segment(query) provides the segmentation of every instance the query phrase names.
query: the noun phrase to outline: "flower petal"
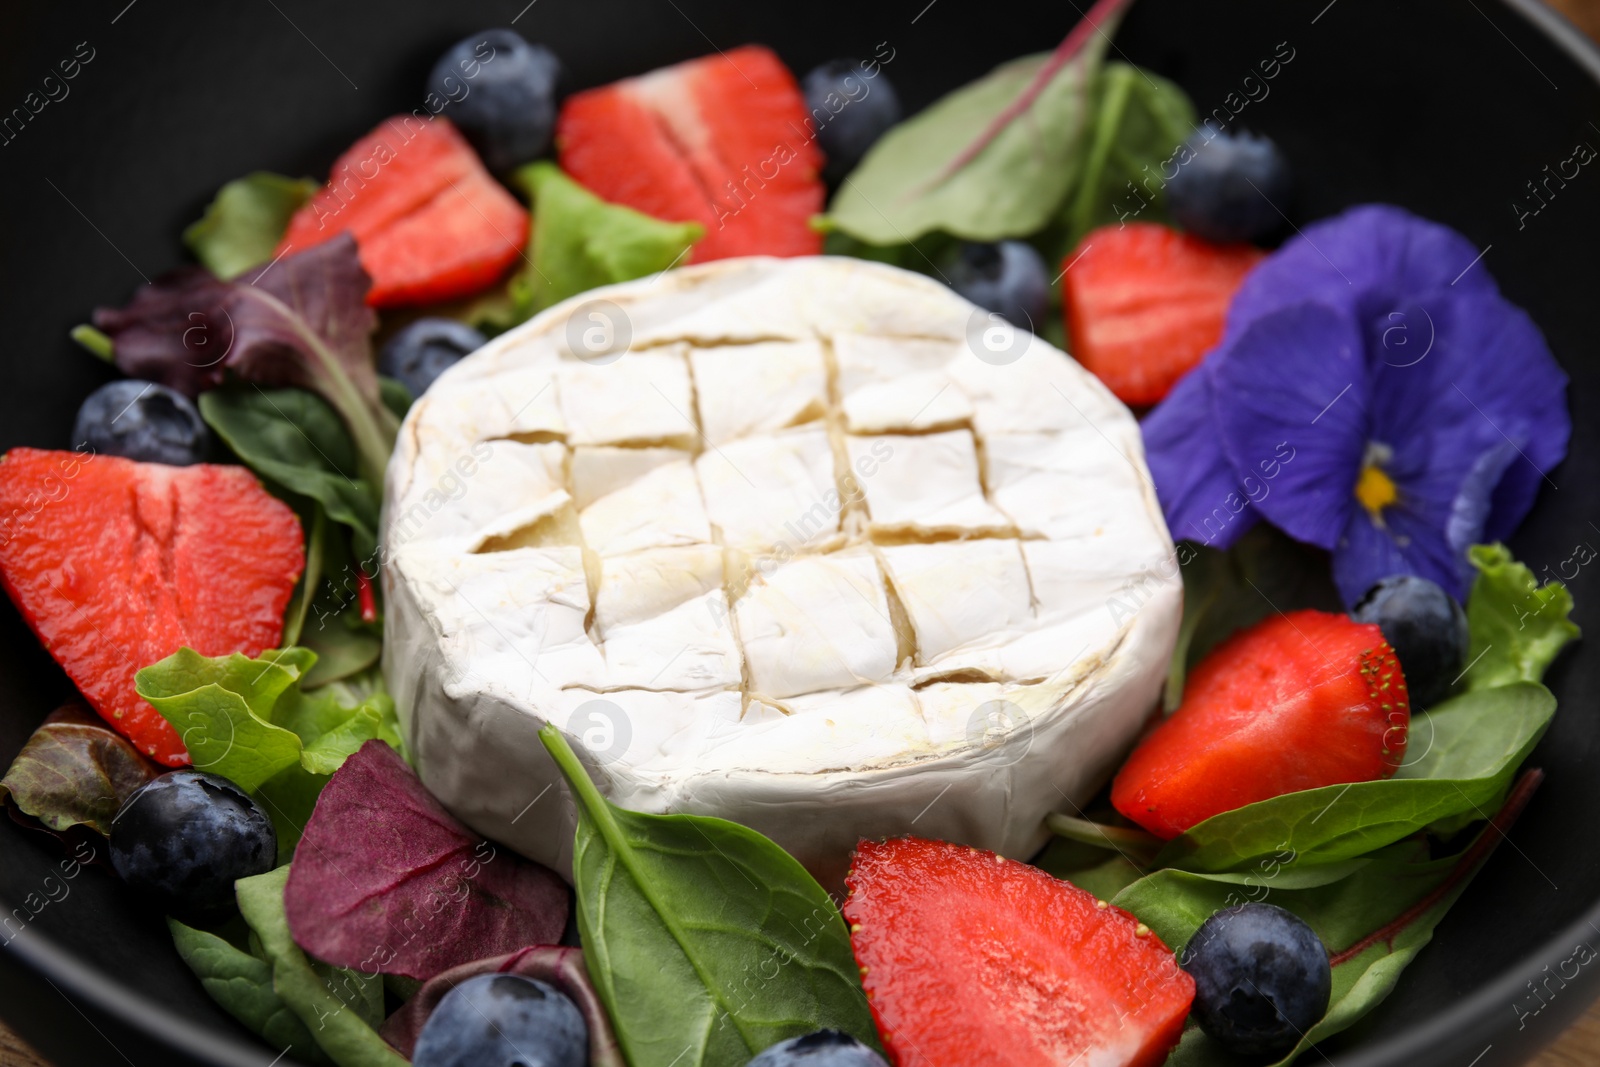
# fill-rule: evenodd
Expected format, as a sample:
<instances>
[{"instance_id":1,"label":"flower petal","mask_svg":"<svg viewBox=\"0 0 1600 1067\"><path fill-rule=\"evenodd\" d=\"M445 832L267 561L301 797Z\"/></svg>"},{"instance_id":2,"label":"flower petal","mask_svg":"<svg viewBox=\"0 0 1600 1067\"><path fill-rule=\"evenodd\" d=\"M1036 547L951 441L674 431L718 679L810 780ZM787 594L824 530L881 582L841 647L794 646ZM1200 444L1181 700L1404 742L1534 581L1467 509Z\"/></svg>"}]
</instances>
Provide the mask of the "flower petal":
<instances>
[{"instance_id":1,"label":"flower petal","mask_svg":"<svg viewBox=\"0 0 1600 1067\"><path fill-rule=\"evenodd\" d=\"M1230 307L1224 341L1238 335L1259 317L1309 299L1346 310L1364 321L1383 316L1397 303L1413 295L1450 287L1463 292L1499 295L1490 273L1478 262L1479 250L1459 232L1391 205L1367 203L1307 227L1257 267L1245 278Z\"/></svg>"},{"instance_id":2,"label":"flower petal","mask_svg":"<svg viewBox=\"0 0 1600 1067\"><path fill-rule=\"evenodd\" d=\"M1566 404L1567 375L1557 365L1542 336L1526 313L1497 295L1461 292L1448 287L1422 296L1386 316L1387 327L1368 326L1373 337L1373 437L1393 444L1398 456L1432 454L1435 462L1460 469L1491 444L1509 445L1515 454L1495 492L1484 535L1489 541L1506 538L1524 518L1548 472L1564 459L1572 427ZM1402 330L1411 336L1404 344L1393 344ZM1458 470L1446 476L1452 484L1459 482Z\"/></svg>"},{"instance_id":3,"label":"flower petal","mask_svg":"<svg viewBox=\"0 0 1600 1067\"><path fill-rule=\"evenodd\" d=\"M1255 505L1269 521L1297 539L1326 548L1335 547L1356 505L1354 489L1368 441L1368 368L1360 330L1350 316L1324 304L1306 303L1282 309L1258 319L1234 341L1224 343L1208 359L1222 445L1236 472L1268 471L1267 463L1277 456L1276 478Z\"/></svg>"},{"instance_id":4,"label":"flower petal","mask_svg":"<svg viewBox=\"0 0 1600 1067\"><path fill-rule=\"evenodd\" d=\"M1239 482L1223 450L1214 413L1210 383L1203 367L1188 373L1141 423L1147 461L1171 535L1222 549L1228 548L1261 517L1241 492Z\"/></svg>"},{"instance_id":5,"label":"flower petal","mask_svg":"<svg viewBox=\"0 0 1600 1067\"><path fill-rule=\"evenodd\" d=\"M1346 605L1352 608L1371 587L1382 579L1397 574L1416 574L1436 582L1457 599L1464 600L1470 587L1472 569L1466 559L1466 548L1484 540L1484 521L1489 512L1491 493L1509 464L1517 458L1516 450L1503 442L1491 443L1468 462L1453 468L1460 476L1455 485L1446 488L1437 470L1430 481L1418 482L1401 477L1401 503L1383 510L1381 527L1364 509L1356 508L1333 553L1333 578Z\"/></svg>"}]
</instances>

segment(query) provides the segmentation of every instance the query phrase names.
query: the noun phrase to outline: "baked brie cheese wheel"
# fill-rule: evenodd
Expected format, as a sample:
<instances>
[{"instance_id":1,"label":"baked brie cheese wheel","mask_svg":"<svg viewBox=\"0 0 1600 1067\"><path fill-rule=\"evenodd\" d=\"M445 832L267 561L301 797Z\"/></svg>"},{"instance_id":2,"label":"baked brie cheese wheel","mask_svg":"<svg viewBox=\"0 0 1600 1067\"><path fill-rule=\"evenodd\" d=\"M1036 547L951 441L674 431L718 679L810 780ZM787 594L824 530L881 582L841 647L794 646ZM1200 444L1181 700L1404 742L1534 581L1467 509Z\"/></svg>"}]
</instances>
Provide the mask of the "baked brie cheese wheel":
<instances>
[{"instance_id":1,"label":"baked brie cheese wheel","mask_svg":"<svg viewBox=\"0 0 1600 1067\"><path fill-rule=\"evenodd\" d=\"M724 260L582 294L500 337L447 371L409 411L388 473L383 523L387 679L423 780L448 808L478 831L556 869L569 872L576 810L537 733L548 722L563 729L607 796L632 810L717 815L766 833L826 882L837 885L857 839L912 832L1026 858L1044 841L1043 816L1081 803L1100 786L1145 722L1164 679L1182 607L1178 569L1130 412L1062 351L979 310L931 278L860 260L815 258Z\"/></svg>"}]
</instances>

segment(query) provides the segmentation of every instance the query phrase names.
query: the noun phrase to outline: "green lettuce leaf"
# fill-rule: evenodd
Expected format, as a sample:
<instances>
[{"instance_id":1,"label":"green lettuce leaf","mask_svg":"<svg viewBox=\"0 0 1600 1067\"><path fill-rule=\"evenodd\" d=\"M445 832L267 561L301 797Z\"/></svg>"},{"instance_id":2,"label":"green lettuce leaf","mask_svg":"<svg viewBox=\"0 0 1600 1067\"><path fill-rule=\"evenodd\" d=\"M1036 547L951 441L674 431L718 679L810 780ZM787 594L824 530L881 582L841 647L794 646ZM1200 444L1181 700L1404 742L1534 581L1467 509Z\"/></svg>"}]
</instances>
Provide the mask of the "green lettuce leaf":
<instances>
[{"instance_id":1,"label":"green lettuce leaf","mask_svg":"<svg viewBox=\"0 0 1600 1067\"><path fill-rule=\"evenodd\" d=\"M382 1020L383 992L381 977L343 969L325 968L319 971L292 940L284 908L284 887L291 869L286 864L270 872L237 881L236 892L240 911L258 942L262 956L271 966L273 991L310 1032L324 1053L340 1067L405 1067L407 1061L380 1037L374 1028Z\"/></svg>"},{"instance_id":2,"label":"green lettuce leaf","mask_svg":"<svg viewBox=\"0 0 1600 1067\"><path fill-rule=\"evenodd\" d=\"M532 202L531 263L513 279L510 290L520 319L586 290L656 274L681 261L691 246L704 235L704 228L695 222L665 222L620 205L607 203L568 177L554 163L536 162L520 168L513 177L529 194Z\"/></svg>"},{"instance_id":3,"label":"green lettuce leaf","mask_svg":"<svg viewBox=\"0 0 1600 1067\"><path fill-rule=\"evenodd\" d=\"M272 708L310 666L312 654L302 648L268 652L256 661L240 654L211 658L185 648L136 674L136 690L181 733L195 768L224 776L251 793L271 777L300 761L300 737L271 721Z\"/></svg>"},{"instance_id":4,"label":"green lettuce leaf","mask_svg":"<svg viewBox=\"0 0 1600 1067\"><path fill-rule=\"evenodd\" d=\"M203 988L214 1001L248 1029L262 1038L275 1050L284 1050L295 1060L315 1065L330 1064L304 1023L274 991L270 963L236 947L222 937L190 927L170 917L167 922L179 955L200 980Z\"/></svg>"},{"instance_id":5,"label":"green lettuce leaf","mask_svg":"<svg viewBox=\"0 0 1600 1067\"><path fill-rule=\"evenodd\" d=\"M1538 681L1563 647L1581 634L1569 617L1574 605L1570 592L1558 581L1539 586L1529 568L1515 561L1503 544L1472 546L1467 557L1480 570L1468 598L1467 610L1470 640L1466 685L1473 690L1524 681Z\"/></svg>"},{"instance_id":6,"label":"green lettuce leaf","mask_svg":"<svg viewBox=\"0 0 1600 1067\"><path fill-rule=\"evenodd\" d=\"M52 713L28 739L0 781L0 806L9 797L20 811L39 820L45 826L60 833L81 824L107 836L121 804L140 786L157 776L162 769L141 755L134 746L93 714L77 706L67 705Z\"/></svg>"},{"instance_id":7,"label":"green lettuce leaf","mask_svg":"<svg viewBox=\"0 0 1600 1067\"><path fill-rule=\"evenodd\" d=\"M306 691L303 684L314 670L317 655L307 648L267 651L257 660L237 654L209 659L187 648L137 673L137 691L181 732L196 767L224 776L261 800L277 830L280 862L290 858L320 793L334 770L366 740L381 739L403 752L393 701L380 687L365 691L341 682Z\"/></svg>"},{"instance_id":8,"label":"green lettuce leaf","mask_svg":"<svg viewBox=\"0 0 1600 1067\"><path fill-rule=\"evenodd\" d=\"M830 205L826 223L857 238L878 245L905 244L935 230L982 242L1031 235L1050 224L1084 169L1084 139L1091 120L1089 110L1105 47L1114 28L1109 22L1090 34L1078 54L1050 74L1051 54L1022 57L953 92L888 131L844 181ZM1009 114L1028 93L1037 93L1018 114Z\"/></svg>"},{"instance_id":9,"label":"green lettuce leaf","mask_svg":"<svg viewBox=\"0 0 1600 1067\"><path fill-rule=\"evenodd\" d=\"M259 170L223 185L201 218L183 230L183 240L204 266L219 278L229 279L271 260L293 214L320 188L319 183L307 178L295 179Z\"/></svg>"},{"instance_id":10,"label":"green lettuce leaf","mask_svg":"<svg viewBox=\"0 0 1600 1067\"><path fill-rule=\"evenodd\" d=\"M1162 167L1196 127L1196 114L1193 104L1181 88L1169 80L1127 63L1109 62L1101 72L1096 89L1096 107L1084 151L1082 170L1063 212L1066 232L1062 254L1074 249L1085 234L1096 227L1129 218L1158 222L1165 220L1165 200L1160 188L1148 185L1150 177L1160 183Z\"/></svg>"},{"instance_id":11,"label":"green lettuce leaf","mask_svg":"<svg viewBox=\"0 0 1600 1067\"><path fill-rule=\"evenodd\" d=\"M1412 718L1405 764L1393 778L1289 793L1214 816L1169 842L1158 857L1156 865L1211 872L1238 870L1287 849L1302 863L1325 863L1360 856L1423 830L1443 819L1463 814L1486 819L1504 795L1515 772L1540 739L1555 710L1555 697L1541 685L1525 682L1493 689L1469 691Z\"/></svg>"}]
</instances>

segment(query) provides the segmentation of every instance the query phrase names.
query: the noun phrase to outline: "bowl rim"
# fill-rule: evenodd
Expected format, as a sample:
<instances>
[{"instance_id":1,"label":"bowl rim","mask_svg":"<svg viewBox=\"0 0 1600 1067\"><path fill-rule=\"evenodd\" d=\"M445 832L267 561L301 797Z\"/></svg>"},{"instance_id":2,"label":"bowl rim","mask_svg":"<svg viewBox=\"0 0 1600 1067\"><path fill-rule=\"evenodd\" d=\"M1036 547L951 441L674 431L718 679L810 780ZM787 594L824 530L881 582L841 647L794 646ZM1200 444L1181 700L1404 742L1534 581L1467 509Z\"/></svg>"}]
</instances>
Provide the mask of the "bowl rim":
<instances>
[{"instance_id":1,"label":"bowl rim","mask_svg":"<svg viewBox=\"0 0 1600 1067\"><path fill-rule=\"evenodd\" d=\"M29 927L7 942L0 942L0 951L66 1000L102 1038L111 1043L79 1004L89 1006L118 1024L199 1061L222 1067L294 1067L281 1053L269 1061L266 1044L195 1023L142 990L126 984ZM1499 1010L1526 999L1534 977L1571 959L1575 946L1600 938L1600 902L1598 898L1581 916L1526 953L1499 977L1460 997L1458 1002L1373 1047L1341 1052L1339 1067L1407 1067L1421 1058L1437 1062L1447 1059L1475 1067L1488 1055L1507 1023ZM1499 0L1500 4L1545 36L1596 84L1600 86L1600 45L1542 0ZM1533 1035L1539 1042L1504 1050L1489 1063L1516 1063L1530 1058L1600 997L1600 968L1581 968L1576 978L1563 978L1561 1010L1547 1016L1542 1009Z\"/></svg>"}]
</instances>

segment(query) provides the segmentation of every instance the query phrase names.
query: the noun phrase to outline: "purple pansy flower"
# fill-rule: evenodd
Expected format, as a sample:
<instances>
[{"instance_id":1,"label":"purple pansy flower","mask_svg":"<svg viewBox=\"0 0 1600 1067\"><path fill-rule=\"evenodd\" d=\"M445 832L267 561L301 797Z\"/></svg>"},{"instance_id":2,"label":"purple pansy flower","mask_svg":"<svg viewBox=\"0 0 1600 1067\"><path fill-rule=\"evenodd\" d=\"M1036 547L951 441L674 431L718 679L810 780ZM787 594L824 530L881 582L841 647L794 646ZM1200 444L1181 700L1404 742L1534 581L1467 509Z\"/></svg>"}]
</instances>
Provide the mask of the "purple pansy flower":
<instances>
[{"instance_id":1,"label":"purple pansy flower","mask_svg":"<svg viewBox=\"0 0 1600 1067\"><path fill-rule=\"evenodd\" d=\"M1464 550L1475 542L1505 538L1526 515L1542 482L1565 455L1571 427L1565 397L1567 381L1530 318L1502 297L1469 241L1454 231L1391 206L1369 204L1310 227L1249 274L1231 304L1223 339L1147 418L1143 428L1150 469L1173 536L1225 548L1262 518L1300 540L1332 550L1335 583L1348 604L1390 573L1418 573L1463 598L1470 574Z\"/></svg>"}]
</instances>

